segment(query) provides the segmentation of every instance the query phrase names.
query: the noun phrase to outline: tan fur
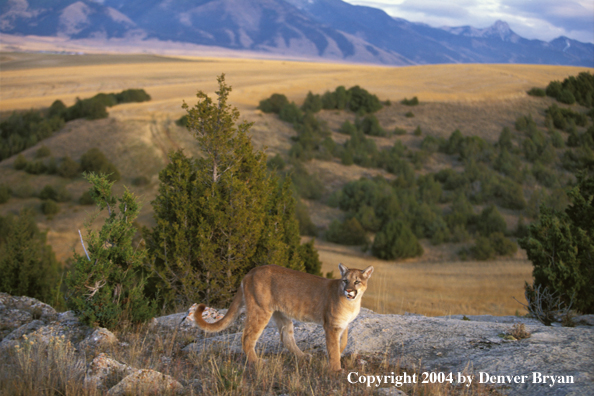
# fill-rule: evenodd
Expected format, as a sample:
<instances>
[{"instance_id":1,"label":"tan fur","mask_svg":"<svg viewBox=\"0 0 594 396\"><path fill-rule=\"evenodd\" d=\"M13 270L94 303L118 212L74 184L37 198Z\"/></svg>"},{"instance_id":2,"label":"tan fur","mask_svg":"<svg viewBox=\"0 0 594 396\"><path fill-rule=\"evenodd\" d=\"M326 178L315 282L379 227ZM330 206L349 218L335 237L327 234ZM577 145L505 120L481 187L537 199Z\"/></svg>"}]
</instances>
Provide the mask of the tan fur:
<instances>
[{"instance_id":1,"label":"tan fur","mask_svg":"<svg viewBox=\"0 0 594 396\"><path fill-rule=\"evenodd\" d=\"M242 338L242 346L250 363L254 363L258 360L255 350L256 343L269 320L273 318L279 330L281 340L288 349L300 358L306 356L295 344L292 318L303 322L314 322L322 325L325 331L330 370L341 371L340 356L346 347L348 334L348 324L354 320L360 311L361 299L367 287L367 282L373 271L372 265L365 270L349 269L339 263L342 279L328 279L274 265L267 265L254 268L245 276L237 293L225 317L214 323L208 323L201 317L206 305L200 303L193 317L199 327L208 332L216 332L227 328L238 316L243 305L246 309L245 327ZM347 298L347 291L357 291L354 299Z\"/></svg>"}]
</instances>

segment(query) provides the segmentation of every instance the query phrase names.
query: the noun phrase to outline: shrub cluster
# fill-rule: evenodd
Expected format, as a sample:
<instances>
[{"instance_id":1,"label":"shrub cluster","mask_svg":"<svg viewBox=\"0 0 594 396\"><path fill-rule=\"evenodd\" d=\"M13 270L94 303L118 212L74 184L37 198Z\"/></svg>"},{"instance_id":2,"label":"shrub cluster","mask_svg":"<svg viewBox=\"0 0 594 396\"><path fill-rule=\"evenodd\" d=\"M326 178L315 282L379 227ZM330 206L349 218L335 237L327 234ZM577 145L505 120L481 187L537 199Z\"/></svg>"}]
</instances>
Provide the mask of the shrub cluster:
<instances>
[{"instance_id":1,"label":"shrub cluster","mask_svg":"<svg viewBox=\"0 0 594 396\"><path fill-rule=\"evenodd\" d=\"M551 81L546 89L546 94L551 97L562 103L568 104L572 104L576 102L581 105L587 107L592 107L594 104L594 75L588 72L581 72L577 77L571 76L567 78L562 82L556 81Z\"/></svg>"},{"instance_id":2,"label":"shrub cluster","mask_svg":"<svg viewBox=\"0 0 594 396\"><path fill-rule=\"evenodd\" d=\"M419 100L418 99L415 95L414 97L410 99L405 98L400 102L404 105L411 106L415 106L419 104Z\"/></svg>"}]
</instances>

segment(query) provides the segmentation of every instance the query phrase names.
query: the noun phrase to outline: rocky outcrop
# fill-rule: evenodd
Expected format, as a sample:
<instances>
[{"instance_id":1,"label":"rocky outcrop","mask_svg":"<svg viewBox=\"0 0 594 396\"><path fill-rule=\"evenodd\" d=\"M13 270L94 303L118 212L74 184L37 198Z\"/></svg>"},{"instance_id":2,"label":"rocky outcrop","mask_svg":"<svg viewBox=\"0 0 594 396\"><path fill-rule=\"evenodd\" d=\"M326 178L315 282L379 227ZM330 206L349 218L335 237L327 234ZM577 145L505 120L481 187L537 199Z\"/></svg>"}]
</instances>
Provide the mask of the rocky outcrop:
<instances>
[{"instance_id":1,"label":"rocky outcrop","mask_svg":"<svg viewBox=\"0 0 594 396\"><path fill-rule=\"evenodd\" d=\"M368 355L385 354L390 361L407 370L473 375L472 380L477 382L493 379L503 392L512 395L577 395L594 394L594 316L586 315L574 318L577 327L545 326L535 320L521 317L468 316L428 317L417 315L381 315L364 308L349 328L349 341L345 354L359 354L362 362ZM100 352L108 350L117 343L123 347L114 334L104 329L93 329L80 323L71 312L57 313L50 306L26 297L14 297L0 293L0 327L3 331L0 341L0 356L25 337L45 344L58 337L66 341L83 356L95 356L86 369L85 385L94 387L110 395L137 393L170 394L200 392L200 379L182 382L157 371L132 367ZM223 348L227 351L241 353L241 336L243 328L243 314L225 333L206 336L195 324L193 317L196 307L192 306L187 312L156 318L151 323L150 331L170 335L177 331L183 333L186 340L196 340L184 348L185 353L197 353L207 348ZM299 347L306 352L325 352L325 337L321 326L307 323L295 322L295 338ZM270 322L258 342L257 349L264 354L275 354L284 350L276 327ZM220 319L225 312L209 309L203 315L208 322ZM516 376L527 376L523 383L505 383ZM398 389L377 390L383 394L398 394ZM517 334L518 325L523 325L524 334ZM542 384L545 375L548 381Z\"/></svg>"}]
</instances>

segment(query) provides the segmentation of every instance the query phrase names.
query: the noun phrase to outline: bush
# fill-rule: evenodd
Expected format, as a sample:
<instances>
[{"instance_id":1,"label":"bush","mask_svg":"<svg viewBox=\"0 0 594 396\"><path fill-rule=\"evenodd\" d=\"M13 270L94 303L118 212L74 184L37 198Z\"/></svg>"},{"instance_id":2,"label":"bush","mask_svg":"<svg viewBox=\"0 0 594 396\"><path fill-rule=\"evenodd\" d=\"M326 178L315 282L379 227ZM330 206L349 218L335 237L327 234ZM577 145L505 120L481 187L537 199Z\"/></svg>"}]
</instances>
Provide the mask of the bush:
<instances>
[{"instance_id":1,"label":"bush","mask_svg":"<svg viewBox=\"0 0 594 396\"><path fill-rule=\"evenodd\" d=\"M97 176L91 173L87 175L87 179L92 185L91 193L100 208L108 210L108 217L99 231L91 231L90 224L85 236L86 256L75 254L71 269L66 278L67 294L67 305L79 318L83 323L112 329L124 321L135 323L145 321L153 317L156 311L154 303L144 296L143 266L148 260L145 249L132 246L132 239L137 230L133 224L140 210L136 197L126 189L121 197L117 199L111 193L112 183L102 176Z\"/></svg>"},{"instance_id":2,"label":"bush","mask_svg":"<svg viewBox=\"0 0 594 396\"><path fill-rule=\"evenodd\" d=\"M186 127L187 125L188 119L187 115L183 115L183 116L179 118L179 119L175 121L175 124L182 127Z\"/></svg>"},{"instance_id":3,"label":"bush","mask_svg":"<svg viewBox=\"0 0 594 396\"><path fill-rule=\"evenodd\" d=\"M84 118L90 120L94 120L108 117L108 112L107 112L105 104L102 103L100 99L82 99L77 98L76 103L72 106L66 109L64 116L65 121L70 121L75 119Z\"/></svg>"},{"instance_id":4,"label":"bush","mask_svg":"<svg viewBox=\"0 0 594 396\"><path fill-rule=\"evenodd\" d=\"M293 184L296 190L301 197L306 199L317 200L321 198L325 190L325 187L317 175L310 175L302 165L298 163L295 163L293 172L291 176Z\"/></svg>"},{"instance_id":5,"label":"bush","mask_svg":"<svg viewBox=\"0 0 594 396\"><path fill-rule=\"evenodd\" d=\"M300 235L314 236L314 237L318 235L318 231L317 228L310 218L308 210L305 204L301 200L297 199L295 207L295 216L299 224L299 231Z\"/></svg>"},{"instance_id":6,"label":"bush","mask_svg":"<svg viewBox=\"0 0 594 396\"><path fill-rule=\"evenodd\" d=\"M45 173L47 170L46 166L42 161L38 160L36 161L27 163L26 167L25 168L25 172L29 173L30 174L37 175Z\"/></svg>"},{"instance_id":7,"label":"bush","mask_svg":"<svg viewBox=\"0 0 594 396\"><path fill-rule=\"evenodd\" d=\"M563 148L565 147L565 143L562 135L557 130L553 130L551 133L551 142L554 148Z\"/></svg>"},{"instance_id":8,"label":"bush","mask_svg":"<svg viewBox=\"0 0 594 396\"><path fill-rule=\"evenodd\" d=\"M400 102L404 105L411 106L415 106L419 104L419 101L417 97L415 96L414 98L408 99L405 98Z\"/></svg>"},{"instance_id":9,"label":"bush","mask_svg":"<svg viewBox=\"0 0 594 396\"><path fill-rule=\"evenodd\" d=\"M405 135L407 133L405 129L397 127L394 130L394 134L397 135Z\"/></svg>"},{"instance_id":10,"label":"bush","mask_svg":"<svg viewBox=\"0 0 594 396\"><path fill-rule=\"evenodd\" d=\"M372 114L370 114L365 116L362 120L360 124L360 129L364 134L374 136L386 136L386 132L380 125L378 119Z\"/></svg>"},{"instance_id":11,"label":"bush","mask_svg":"<svg viewBox=\"0 0 594 396\"><path fill-rule=\"evenodd\" d=\"M43 214L48 216L52 216L56 214L60 211L60 209L58 205L55 201L51 199L47 199L42 202L41 206L41 210Z\"/></svg>"},{"instance_id":12,"label":"bush","mask_svg":"<svg viewBox=\"0 0 594 396\"><path fill-rule=\"evenodd\" d=\"M90 191L84 191L79 200L79 203L82 205L92 205L96 202L95 201Z\"/></svg>"},{"instance_id":13,"label":"bush","mask_svg":"<svg viewBox=\"0 0 594 396\"><path fill-rule=\"evenodd\" d=\"M152 97L147 93L146 93L144 89L128 89L118 93L114 94L118 104L123 103L139 102L150 101Z\"/></svg>"},{"instance_id":14,"label":"bush","mask_svg":"<svg viewBox=\"0 0 594 396\"><path fill-rule=\"evenodd\" d=\"M98 148L92 148L82 155L80 168L84 172L89 172L105 174L111 182L115 182L120 180L121 176L115 165L112 164Z\"/></svg>"},{"instance_id":15,"label":"bush","mask_svg":"<svg viewBox=\"0 0 594 396\"><path fill-rule=\"evenodd\" d=\"M315 113L319 112L322 108L322 101L320 97L320 95L314 95L310 90L307 95L303 105L302 104L301 110L304 112L308 112Z\"/></svg>"},{"instance_id":16,"label":"bush","mask_svg":"<svg viewBox=\"0 0 594 396\"><path fill-rule=\"evenodd\" d=\"M61 176L65 178L73 178L77 177L80 173L80 166L77 162L73 160L68 156L63 157L61 162L57 169L57 173Z\"/></svg>"},{"instance_id":17,"label":"bush","mask_svg":"<svg viewBox=\"0 0 594 396\"><path fill-rule=\"evenodd\" d=\"M420 127L421 126L416 126L418 127L414 130L413 135L416 136L420 136L422 135L422 131Z\"/></svg>"},{"instance_id":18,"label":"bush","mask_svg":"<svg viewBox=\"0 0 594 396\"><path fill-rule=\"evenodd\" d=\"M483 209L477 220L477 230L479 234L485 237L497 232L503 233L507 233L507 226L505 221L495 206L491 205Z\"/></svg>"},{"instance_id":19,"label":"bush","mask_svg":"<svg viewBox=\"0 0 594 396\"><path fill-rule=\"evenodd\" d=\"M394 219L387 222L376 235L372 247L372 252L374 256L385 260L392 260L402 258L416 257L423 254L423 249L409 226L401 220Z\"/></svg>"},{"instance_id":20,"label":"bush","mask_svg":"<svg viewBox=\"0 0 594 396\"><path fill-rule=\"evenodd\" d=\"M270 98L260 101L258 108L262 111L266 113L274 113L279 114L281 110L284 106L290 103L285 95L281 94L273 93Z\"/></svg>"},{"instance_id":21,"label":"bush","mask_svg":"<svg viewBox=\"0 0 594 396\"><path fill-rule=\"evenodd\" d=\"M16 158L13 164L14 169L17 170L23 170L27 167L28 163L28 162L25 157L21 154L19 154Z\"/></svg>"},{"instance_id":22,"label":"bush","mask_svg":"<svg viewBox=\"0 0 594 396\"><path fill-rule=\"evenodd\" d=\"M534 87L527 91L527 93L528 95L538 97L545 97L546 95L545 89Z\"/></svg>"},{"instance_id":23,"label":"bush","mask_svg":"<svg viewBox=\"0 0 594 396\"><path fill-rule=\"evenodd\" d=\"M499 232L495 232L489 236L490 242L496 254L502 256L511 256L517 252L517 245L503 234L504 233Z\"/></svg>"},{"instance_id":24,"label":"bush","mask_svg":"<svg viewBox=\"0 0 594 396\"><path fill-rule=\"evenodd\" d=\"M293 123L293 124L301 121L303 117L303 114L297 105L293 102L287 104L282 107L279 113L279 118L286 122Z\"/></svg>"},{"instance_id":25,"label":"bush","mask_svg":"<svg viewBox=\"0 0 594 396\"><path fill-rule=\"evenodd\" d=\"M475 243L470 249L471 256L477 260L490 260L494 258L496 253L488 237L480 236L476 238Z\"/></svg>"},{"instance_id":26,"label":"bush","mask_svg":"<svg viewBox=\"0 0 594 396\"><path fill-rule=\"evenodd\" d=\"M64 119L63 115L65 111L67 108L64 103L60 100L55 100L50 107L48 111L48 118L57 117Z\"/></svg>"},{"instance_id":27,"label":"bush","mask_svg":"<svg viewBox=\"0 0 594 396\"><path fill-rule=\"evenodd\" d=\"M356 132L357 130L356 126L350 122L351 121L346 120L341 125L338 131L341 133L345 134L350 135Z\"/></svg>"},{"instance_id":28,"label":"bush","mask_svg":"<svg viewBox=\"0 0 594 396\"><path fill-rule=\"evenodd\" d=\"M12 191L9 186L3 183L1 184L0 185L0 204L6 203L10 198Z\"/></svg>"},{"instance_id":29,"label":"bush","mask_svg":"<svg viewBox=\"0 0 594 396\"><path fill-rule=\"evenodd\" d=\"M556 99L560 102L566 104L573 104L577 101L576 100L573 94L569 91L564 89L557 95Z\"/></svg>"},{"instance_id":30,"label":"bush","mask_svg":"<svg viewBox=\"0 0 594 396\"><path fill-rule=\"evenodd\" d=\"M59 292L61 267L50 245L47 245L47 234L39 230L36 223L34 214L29 210L22 210L17 218L11 217L0 217L0 274L0 292L8 293L15 296L29 296L50 304L58 309L62 308L63 301Z\"/></svg>"},{"instance_id":31,"label":"bush","mask_svg":"<svg viewBox=\"0 0 594 396\"><path fill-rule=\"evenodd\" d=\"M50 185L47 185L39 192L38 197L43 200L47 200L50 199L56 201L57 199L57 193L54 188Z\"/></svg>"},{"instance_id":32,"label":"bush","mask_svg":"<svg viewBox=\"0 0 594 396\"><path fill-rule=\"evenodd\" d=\"M51 155L51 151L47 146L43 145L38 149L37 150L35 156L36 159L47 157Z\"/></svg>"},{"instance_id":33,"label":"bush","mask_svg":"<svg viewBox=\"0 0 594 396\"><path fill-rule=\"evenodd\" d=\"M413 112L412 111L408 111L410 112L405 113L405 117L410 118L414 118L415 116Z\"/></svg>"},{"instance_id":34,"label":"bush","mask_svg":"<svg viewBox=\"0 0 594 396\"><path fill-rule=\"evenodd\" d=\"M358 86L350 87L347 92L348 98L348 109L356 113L372 113L381 109L382 105L380 101L376 95L371 94L364 89Z\"/></svg>"},{"instance_id":35,"label":"bush","mask_svg":"<svg viewBox=\"0 0 594 396\"><path fill-rule=\"evenodd\" d=\"M137 186L145 186L149 184L150 184L150 180L148 177L144 176L138 176L132 179L132 185Z\"/></svg>"},{"instance_id":36,"label":"bush","mask_svg":"<svg viewBox=\"0 0 594 396\"><path fill-rule=\"evenodd\" d=\"M335 219L331 224L326 234L326 239L331 242L346 245L364 245L368 243L368 239L365 231L359 222L356 218L350 218L341 223Z\"/></svg>"},{"instance_id":37,"label":"bush","mask_svg":"<svg viewBox=\"0 0 594 396\"><path fill-rule=\"evenodd\" d=\"M319 258L319 255L317 251L314 246L314 239L311 239L310 241L299 246L299 253L303 260L305 271L310 274L318 276L323 276L321 271L322 263Z\"/></svg>"},{"instance_id":38,"label":"bush","mask_svg":"<svg viewBox=\"0 0 594 396\"><path fill-rule=\"evenodd\" d=\"M592 205L594 198L594 178L583 173L577 173L577 184L569 193L573 203L563 212L556 211L543 205L538 220L530 225L529 236L520 240L520 246L526 250L528 257L534 265L533 275L534 281L533 288L547 288L558 295L566 305L573 299L573 308L584 314L594 314L594 268L591 264L594 253L594 211Z\"/></svg>"}]
</instances>

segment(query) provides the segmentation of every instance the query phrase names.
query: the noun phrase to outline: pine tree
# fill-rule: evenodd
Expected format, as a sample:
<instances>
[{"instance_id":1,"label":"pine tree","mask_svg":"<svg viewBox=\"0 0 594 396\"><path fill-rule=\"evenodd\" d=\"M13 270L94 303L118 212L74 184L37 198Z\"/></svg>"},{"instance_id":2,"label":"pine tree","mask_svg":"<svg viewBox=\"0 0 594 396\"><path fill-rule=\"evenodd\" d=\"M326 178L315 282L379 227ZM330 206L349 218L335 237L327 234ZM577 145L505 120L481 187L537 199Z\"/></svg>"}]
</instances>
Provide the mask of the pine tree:
<instances>
[{"instance_id":1,"label":"pine tree","mask_svg":"<svg viewBox=\"0 0 594 396\"><path fill-rule=\"evenodd\" d=\"M92 185L90 192L101 212L106 209L109 214L99 232L91 230L91 222L98 216L100 211L87 223L86 246L85 256L75 253L72 269L66 278L67 291L66 296L67 306L75 312L84 323L110 328L113 328L125 320L135 323L145 321L151 318L155 312L154 305L144 297L144 282L142 272L147 260L146 249L132 246L132 239L137 230L133 224L140 211L140 207L135 196L126 189L121 198L115 199L111 190L113 184L104 175L98 176L92 173L84 175Z\"/></svg>"},{"instance_id":2,"label":"pine tree","mask_svg":"<svg viewBox=\"0 0 594 396\"><path fill-rule=\"evenodd\" d=\"M159 174L160 182L158 197L152 202L157 225L151 230L145 230L147 245L153 257L151 287L154 295L159 295L165 305L185 304L198 301L223 306L232 298L245 274L257 265L274 264L300 270L304 269L299 253L299 230L295 215L295 202L291 194L290 181L280 186L275 177L269 176L266 170L266 157L263 152L254 150L248 134L252 124L245 122L237 124L240 113L227 102L231 90L222 75L218 78L219 88L216 102L201 91L197 93L198 103L190 109L186 103L188 130L195 136L202 153L202 158L188 158L180 151L170 154L170 164Z\"/></svg>"},{"instance_id":3,"label":"pine tree","mask_svg":"<svg viewBox=\"0 0 594 396\"><path fill-rule=\"evenodd\" d=\"M33 213L25 209L20 212L18 218L6 217L0 217L0 291L19 296L23 295L35 298L59 308L63 302L59 293L60 275L61 268L51 247L46 244L46 233L40 232L35 222Z\"/></svg>"}]
</instances>

